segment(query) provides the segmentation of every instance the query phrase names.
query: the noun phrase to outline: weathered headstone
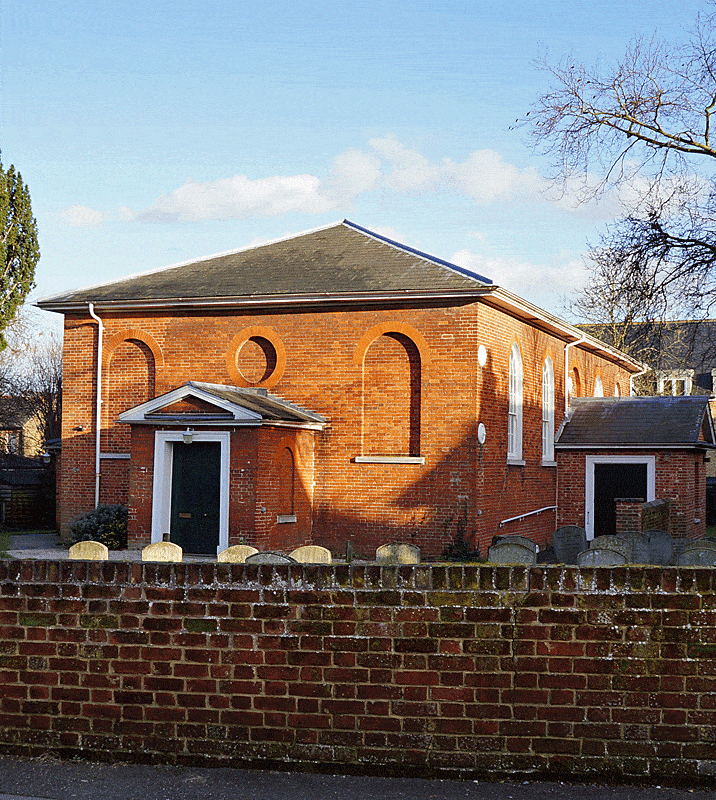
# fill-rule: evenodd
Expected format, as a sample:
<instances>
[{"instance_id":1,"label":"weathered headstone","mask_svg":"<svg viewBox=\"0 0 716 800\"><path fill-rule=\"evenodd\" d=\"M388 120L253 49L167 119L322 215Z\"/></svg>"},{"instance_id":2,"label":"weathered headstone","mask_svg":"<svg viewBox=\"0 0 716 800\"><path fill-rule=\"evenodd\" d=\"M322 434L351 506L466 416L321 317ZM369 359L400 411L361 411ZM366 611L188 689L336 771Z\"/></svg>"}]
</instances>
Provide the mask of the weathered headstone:
<instances>
[{"instance_id":1,"label":"weathered headstone","mask_svg":"<svg viewBox=\"0 0 716 800\"><path fill-rule=\"evenodd\" d=\"M630 531L620 534L620 538L622 538L629 544L630 550L630 554L628 558L628 563L639 564L650 564L650 553L649 538L646 534L636 531Z\"/></svg>"},{"instance_id":2,"label":"weathered headstone","mask_svg":"<svg viewBox=\"0 0 716 800\"><path fill-rule=\"evenodd\" d=\"M537 546L535 542L527 537L518 535L505 535L503 536L495 537L492 542L493 546L498 544L509 543L519 544L528 548L537 553Z\"/></svg>"},{"instance_id":3,"label":"weathered headstone","mask_svg":"<svg viewBox=\"0 0 716 800\"><path fill-rule=\"evenodd\" d=\"M321 563L328 564L332 564L332 556L330 550L322 546L316 545L307 545L294 549L289 555L299 563L309 563L316 564Z\"/></svg>"},{"instance_id":4,"label":"weathered headstone","mask_svg":"<svg viewBox=\"0 0 716 800\"><path fill-rule=\"evenodd\" d=\"M666 531L662 530L649 530L644 533L648 537L649 543L649 560L647 563L655 565L668 565L673 564L675 560L674 547L674 540L672 535Z\"/></svg>"},{"instance_id":5,"label":"weathered headstone","mask_svg":"<svg viewBox=\"0 0 716 800\"><path fill-rule=\"evenodd\" d=\"M518 542L511 542L502 540L490 547L488 551L488 561L492 563L505 564L534 565L537 561L537 556L534 550L530 547Z\"/></svg>"},{"instance_id":6,"label":"weathered headstone","mask_svg":"<svg viewBox=\"0 0 716 800\"><path fill-rule=\"evenodd\" d=\"M167 562L182 562L183 558L183 552L182 548L174 543L162 541L151 544L142 549L142 561Z\"/></svg>"},{"instance_id":7,"label":"weathered headstone","mask_svg":"<svg viewBox=\"0 0 716 800\"><path fill-rule=\"evenodd\" d=\"M702 538L703 539L694 540L688 539L684 541L684 546L682 552L691 549L699 547L699 548L703 548L712 549L716 550L716 542L710 539Z\"/></svg>"},{"instance_id":8,"label":"weathered headstone","mask_svg":"<svg viewBox=\"0 0 716 800\"><path fill-rule=\"evenodd\" d=\"M298 563L295 559L290 556L283 553L272 551L262 551L249 556L245 559L247 564L270 564L275 565L290 564L294 564Z\"/></svg>"},{"instance_id":9,"label":"weathered headstone","mask_svg":"<svg viewBox=\"0 0 716 800\"><path fill-rule=\"evenodd\" d=\"M107 560L109 556L109 551L106 545L99 542L89 540L87 541L80 541L69 548L69 558L72 560Z\"/></svg>"},{"instance_id":10,"label":"weathered headstone","mask_svg":"<svg viewBox=\"0 0 716 800\"><path fill-rule=\"evenodd\" d=\"M407 543L390 543L378 547L376 551L376 562L379 564L394 565L407 564L420 564L420 550L417 546Z\"/></svg>"},{"instance_id":11,"label":"weathered headstone","mask_svg":"<svg viewBox=\"0 0 716 800\"><path fill-rule=\"evenodd\" d=\"M716 548L705 546L696 546L686 548L678 557L677 566L697 566L712 567L716 566Z\"/></svg>"},{"instance_id":12,"label":"weathered headstone","mask_svg":"<svg viewBox=\"0 0 716 800\"><path fill-rule=\"evenodd\" d=\"M588 545L586 536L586 532L583 527L569 525L561 527L556 530L553 535L553 544L555 556L558 563L571 564L577 564L577 560L579 553L587 549Z\"/></svg>"},{"instance_id":13,"label":"weathered headstone","mask_svg":"<svg viewBox=\"0 0 716 800\"><path fill-rule=\"evenodd\" d=\"M607 547L600 547L587 549L579 554L577 561L578 566L594 567L601 566L617 566L625 564L627 560L624 553Z\"/></svg>"},{"instance_id":14,"label":"weathered headstone","mask_svg":"<svg viewBox=\"0 0 716 800\"><path fill-rule=\"evenodd\" d=\"M593 538L588 548L593 549L607 549L619 552L624 556L624 563L628 562L631 556L631 549L629 544L625 539L620 536L608 535Z\"/></svg>"},{"instance_id":15,"label":"weathered headstone","mask_svg":"<svg viewBox=\"0 0 716 800\"><path fill-rule=\"evenodd\" d=\"M219 562L238 563L244 563L249 556L258 553L258 550L254 547L248 545L240 544L229 547L218 554L217 559Z\"/></svg>"}]
</instances>

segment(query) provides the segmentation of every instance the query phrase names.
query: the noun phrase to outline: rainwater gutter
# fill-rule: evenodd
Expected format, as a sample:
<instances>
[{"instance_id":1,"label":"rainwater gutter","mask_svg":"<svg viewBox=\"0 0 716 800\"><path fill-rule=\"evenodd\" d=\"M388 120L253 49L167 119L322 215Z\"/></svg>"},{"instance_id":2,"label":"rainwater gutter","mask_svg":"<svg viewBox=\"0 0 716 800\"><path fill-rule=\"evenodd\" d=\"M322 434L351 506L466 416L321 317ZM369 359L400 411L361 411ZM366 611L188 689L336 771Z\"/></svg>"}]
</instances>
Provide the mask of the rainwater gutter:
<instances>
[{"instance_id":1,"label":"rainwater gutter","mask_svg":"<svg viewBox=\"0 0 716 800\"><path fill-rule=\"evenodd\" d=\"M564 408L565 416L568 412L569 408L569 348L573 346L581 344L587 340L587 336L583 334L580 339L573 342L565 343L564 356Z\"/></svg>"},{"instance_id":2,"label":"rainwater gutter","mask_svg":"<svg viewBox=\"0 0 716 800\"><path fill-rule=\"evenodd\" d=\"M104 327L101 320L94 311L94 304L90 302L88 306L89 315L98 323L97 356L96 377L96 406L95 445L95 507L99 506L100 486L100 450L102 395L102 369L103 335Z\"/></svg>"}]
</instances>

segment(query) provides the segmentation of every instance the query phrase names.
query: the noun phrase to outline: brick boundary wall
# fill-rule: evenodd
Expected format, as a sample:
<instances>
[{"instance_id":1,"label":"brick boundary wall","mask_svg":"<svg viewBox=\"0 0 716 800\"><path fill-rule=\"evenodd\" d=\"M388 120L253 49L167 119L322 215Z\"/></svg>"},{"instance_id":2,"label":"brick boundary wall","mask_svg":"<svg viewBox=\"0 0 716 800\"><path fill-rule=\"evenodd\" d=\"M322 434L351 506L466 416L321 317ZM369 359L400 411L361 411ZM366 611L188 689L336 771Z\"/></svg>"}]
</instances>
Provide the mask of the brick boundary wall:
<instances>
[{"instance_id":1,"label":"brick boundary wall","mask_svg":"<svg viewBox=\"0 0 716 800\"><path fill-rule=\"evenodd\" d=\"M534 776L714 782L716 763L716 569L635 567L596 568L433 565L382 567L370 565L292 566L0 560L0 743L5 754L31 756L52 752L64 757L220 766L251 766L454 776Z\"/></svg>"}]
</instances>

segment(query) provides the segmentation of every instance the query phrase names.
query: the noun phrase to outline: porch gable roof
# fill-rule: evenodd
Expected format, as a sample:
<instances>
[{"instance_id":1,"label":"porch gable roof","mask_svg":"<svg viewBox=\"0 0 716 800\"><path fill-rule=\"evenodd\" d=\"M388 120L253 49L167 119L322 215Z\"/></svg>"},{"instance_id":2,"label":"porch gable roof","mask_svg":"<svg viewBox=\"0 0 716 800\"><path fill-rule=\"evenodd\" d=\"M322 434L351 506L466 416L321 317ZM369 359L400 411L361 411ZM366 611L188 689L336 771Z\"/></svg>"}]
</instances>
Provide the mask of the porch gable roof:
<instances>
[{"instance_id":1,"label":"porch gable roof","mask_svg":"<svg viewBox=\"0 0 716 800\"><path fill-rule=\"evenodd\" d=\"M248 388L191 381L175 389L127 410L121 413L118 418L119 422L135 424L151 424L257 426L265 424L286 425L322 429L326 423L325 418L269 393L263 388Z\"/></svg>"}]
</instances>

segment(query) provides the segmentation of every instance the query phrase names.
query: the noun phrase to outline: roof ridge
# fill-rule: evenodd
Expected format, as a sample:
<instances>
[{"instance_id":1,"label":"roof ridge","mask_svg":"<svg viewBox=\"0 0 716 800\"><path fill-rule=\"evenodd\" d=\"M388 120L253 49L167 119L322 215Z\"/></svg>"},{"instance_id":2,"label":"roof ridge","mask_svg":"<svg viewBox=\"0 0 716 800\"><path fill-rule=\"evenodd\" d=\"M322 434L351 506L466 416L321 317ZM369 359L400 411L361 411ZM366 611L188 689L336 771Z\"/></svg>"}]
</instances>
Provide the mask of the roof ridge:
<instances>
[{"instance_id":1,"label":"roof ridge","mask_svg":"<svg viewBox=\"0 0 716 800\"><path fill-rule=\"evenodd\" d=\"M491 279L454 264L446 260L429 254L425 252L401 243L356 224L345 218L342 223L343 224L397 249L410 253L431 262L448 268L464 276L469 277L490 285L495 285Z\"/></svg>"}]
</instances>

